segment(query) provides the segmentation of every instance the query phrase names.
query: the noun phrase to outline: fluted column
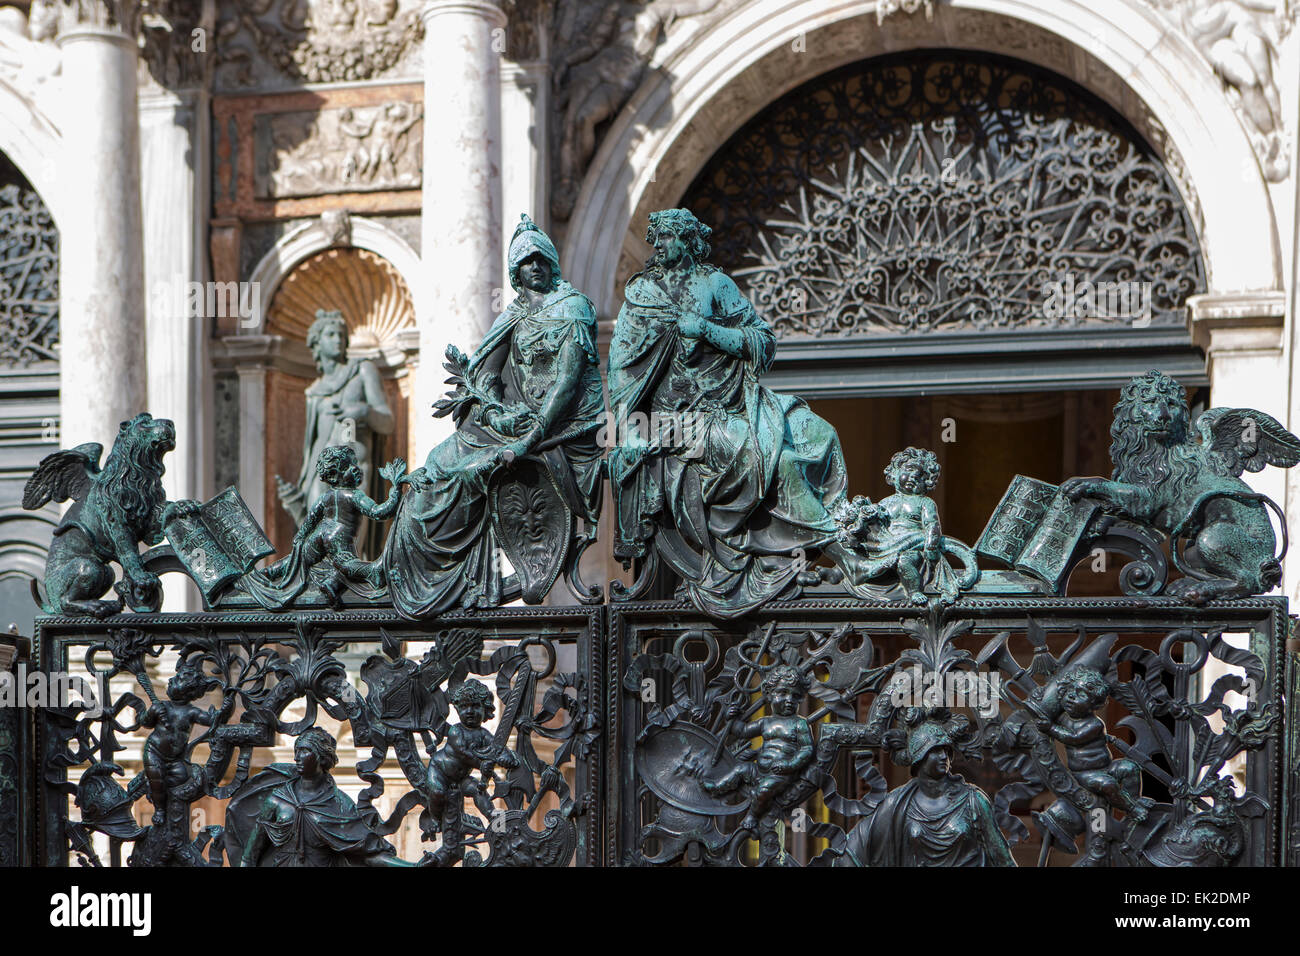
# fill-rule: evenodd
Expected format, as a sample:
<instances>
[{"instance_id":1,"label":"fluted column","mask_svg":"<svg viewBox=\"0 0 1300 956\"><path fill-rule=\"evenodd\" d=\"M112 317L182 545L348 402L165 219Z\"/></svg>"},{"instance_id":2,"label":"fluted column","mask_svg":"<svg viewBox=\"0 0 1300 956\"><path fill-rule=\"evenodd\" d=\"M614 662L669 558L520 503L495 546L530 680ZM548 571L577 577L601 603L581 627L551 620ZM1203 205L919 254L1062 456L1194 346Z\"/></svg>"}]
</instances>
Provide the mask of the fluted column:
<instances>
[{"instance_id":1,"label":"fluted column","mask_svg":"<svg viewBox=\"0 0 1300 956\"><path fill-rule=\"evenodd\" d=\"M503 296L500 290L502 257L500 52L507 18L497 4L484 0L432 0L420 11L425 29L425 68L422 236L424 274L416 294L421 358L415 376L413 413L416 419L416 460L420 460L451 427L447 420L431 418L430 407L443 391L442 355L449 342L468 352L482 339Z\"/></svg>"},{"instance_id":2,"label":"fluted column","mask_svg":"<svg viewBox=\"0 0 1300 956\"><path fill-rule=\"evenodd\" d=\"M68 190L70 218L60 229L61 443L66 447L93 440L110 446L121 421L147 409L146 335L143 260L139 131L137 116L137 4L124 0L63 5L58 41L62 51L61 124L65 147L58 174Z\"/></svg>"}]
</instances>

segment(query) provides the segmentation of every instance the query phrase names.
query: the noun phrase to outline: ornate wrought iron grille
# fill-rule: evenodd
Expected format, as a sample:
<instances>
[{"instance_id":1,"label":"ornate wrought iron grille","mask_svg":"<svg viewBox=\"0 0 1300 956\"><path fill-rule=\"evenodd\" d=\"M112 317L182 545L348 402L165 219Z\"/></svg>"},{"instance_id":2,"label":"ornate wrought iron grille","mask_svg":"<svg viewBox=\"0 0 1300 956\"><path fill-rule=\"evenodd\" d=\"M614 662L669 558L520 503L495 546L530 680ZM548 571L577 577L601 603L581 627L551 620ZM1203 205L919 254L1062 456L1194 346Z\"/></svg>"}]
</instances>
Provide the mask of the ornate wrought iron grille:
<instances>
[{"instance_id":1,"label":"ornate wrought iron grille","mask_svg":"<svg viewBox=\"0 0 1300 956\"><path fill-rule=\"evenodd\" d=\"M295 615L138 615L114 624L44 618L37 641L41 671L85 679L101 707L85 708L78 689L50 701L38 723L38 862L63 866L75 858L91 865L175 866L392 864L403 850L413 863L427 850L427 863L505 866L561 866L598 863L599 726L592 709L601 666L600 609L501 610L414 624L387 613L362 611ZM293 766L300 743L315 726L336 738L338 761L321 791L308 792ZM478 755L471 769L493 785L464 785L447 770L451 737ZM466 700L448 686L472 687L487 700L478 748L465 738ZM267 839L258 841L255 826L277 805L289 807ZM315 854L298 860L293 852L313 843ZM430 808L429 793L442 792L443 806ZM437 829L439 840L424 843L420 836Z\"/></svg>"},{"instance_id":2,"label":"ornate wrought iron grille","mask_svg":"<svg viewBox=\"0 0 1300 956\"><path fill-rule=\"evenodd\" d=\"M607 799L606 859L629 865L997 865L1002 848L973 825L982 805L1022 865L1046 862L1120 866L1265 865L1279 861L1285 813L1281 767L1285 601L1267 598L1192 611L1161 600L975 599L936 615L921 609L826 600L769 606L762 621L723 627L669 604L612 607L608 739L617 768ZM738 749L735 716L758 723L772 715L770 693L758 686L780 664L789 664L811 679L802 713L816 734L804 771L782 778L777 732L755 749ZM951 747L964 782L949 781L935 807L914 798L917 770L905 764L939 741ZM1091 716L1061 708L1067 676L1086 668L1117 677L1106 703L1090 702ZM1089 772L1085 744L1067 742L1066 726L1095 721L1122 757ZM765 775L775 781L757 847L739 830ZM1100 791L1132 806L1121 819L1102 807ZM965 694L962 713L928 707ZM729 775L748 782L738 790L724 785ZM909 708L925 720L909 726Z\"/></svg>"},{"instance_id":3,"label":"ornate wrought iron grille","mask_svg":"<svg viewBox=\"0 0 1300 956\"><path fill-rule=\"evenodd\" d=\"M28 365L34 362L57 359L58 333L58 233L48 210L41 198L8 159L0 153L0 365Z\"/></svg>"},{"instance_id":4,"label":"ornate wrought iron grille","mask_svg":"<svg viewBox=\"0 0 1300 956\"><path fill-rule=\"evenodd\" d=\"M1205 288L1205 270L1191 220L1164 166L1127 122L1098 99L1060 77L1017 60L936 50L877 58L828 74L774 102L722 147L681 199L715 230L714 262L734 276L781 337L878 338L952 332L1180 327L1185 298Z\"/></svg>"}]
</instances>

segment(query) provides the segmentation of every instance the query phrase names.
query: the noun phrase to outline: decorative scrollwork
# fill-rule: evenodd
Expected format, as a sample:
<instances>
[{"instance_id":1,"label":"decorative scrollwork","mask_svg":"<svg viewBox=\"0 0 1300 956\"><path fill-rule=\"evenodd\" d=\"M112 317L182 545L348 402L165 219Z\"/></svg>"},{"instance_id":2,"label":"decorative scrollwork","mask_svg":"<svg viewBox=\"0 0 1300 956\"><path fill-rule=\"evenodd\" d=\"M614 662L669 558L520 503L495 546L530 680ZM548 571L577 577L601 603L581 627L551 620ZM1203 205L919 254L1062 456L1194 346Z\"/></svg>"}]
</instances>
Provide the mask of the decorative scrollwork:
<instances>
[{"instance_id":1,"label":"decorative scrollwork","mask_svg":"<svg viewBox=\"0 0 1300 956\"><path fill-rule=\"evenodd\" d=\"M4 157L0 155L0 365L28 365L34 362L57 360L59 335L58 233L46 205L21 175Z\"/></svg>"},{"instance_id":2,"label":"decorative scrollwork","mask_svg":"<svg viewBox=\"0 0 1300 956\"><path fill-rule=\"evenodd\" d=\"M792 609L742 633L695 628L691 620L631 625L634 653L620 682L636 744L624 797L639 806L640 830L625 824L626 862L640 864L867 866L997 866L1047 864L1055 852L1086 866L1225 866L1263 859L1264 815L1279 792L1267 766L1281 714L1270 676L1276 664L1274 637L1239 648L1226 635L1244 626L1209 614L1174 630L1158 612L1142 615L1121 637L1063 608L1036 608L1030 617L987 609L970 617L931 610L902 621L866 609L833 621ZM1262 638L1274 626L1257 618L1243 628Z\"/></svg>"},{"instance_id":3,"label":"decorative scrollwork","mask_svg":"<svg viewBox=\"0 0 1300 956\"><path fill-rule=\"evenodd\" d=\"M45 767L46 783L73 798L80 817L64 821L70 849L87 865L120 864L127 846L131 866L570 865L579 842L580 819L590 806L590 791L574 762L586 762L600 734L596 717L589 709L586 676L557 667L572 652L573 634L506 633L510 625L445 629L431 636L379 626L380 645L359 668L360 692L346 662L356 658L344 633L300 617L290 628L253 633L228 627L166 631L114 627L73 641L84 648L85 670L109 696L94 708L75 703L51 712L48 723L52 745ZM355 763L356 776L369 785L353 802L341 754L344 741L370 756ZM418 861L400 856L394 837L434 842ZM176 665L163 691L154 686L159 666L145 662L173 654ZM154 807L148 825L138 826L134 805L142 798ZM395 799L382 799L395 778L410 786ZM211 826L192 806L221 807ZM292 751L294 763L265 761L276 749ZM139 765L128 759L131 737L141 737ZM382 772L392 753L401 774ZM145 697L131 691L123 681L135 680Z\"/></svg>"},{"instance_id":4,"label":"decorative scrollwork","mask_svg":"<svg viewBox=\"0 0 1300 956\"><path fill-rule=\"evenodd\" d=\"M1205 288L1205 271L1191 219L1162 163L1126 122L1108 108L1061 78L1018 61L937 52L874 60L835 72L778 100L732 139L701 174L683 201L715 227L714 261L735 276L781 337L856 337L1002 330L1181 326L1185 298Z\"/></svg>"}]
</instances>

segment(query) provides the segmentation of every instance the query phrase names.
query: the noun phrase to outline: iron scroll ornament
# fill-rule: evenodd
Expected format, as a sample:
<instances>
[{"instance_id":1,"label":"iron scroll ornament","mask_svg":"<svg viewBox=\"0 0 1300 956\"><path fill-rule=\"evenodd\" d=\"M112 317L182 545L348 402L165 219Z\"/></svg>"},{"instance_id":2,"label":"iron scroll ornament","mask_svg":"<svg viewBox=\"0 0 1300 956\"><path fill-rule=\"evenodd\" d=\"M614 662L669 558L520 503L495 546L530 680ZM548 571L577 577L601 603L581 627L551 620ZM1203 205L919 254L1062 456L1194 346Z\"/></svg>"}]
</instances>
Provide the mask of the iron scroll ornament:
<instances>
[{"instance_id":1,"label":"iron scroll ornament","mask_svg":"<svg viewBox=\"0 0 1300 956\"><path fill-rule=\"evenodd\" d=\"M690 616L667 619L668 605L629 606L612 624L621 654L621 704L613 731L624 749L616 841L623 865L928 866L1005 866L1012 850L1019 865L1142 866L1263 865L1277 848L1268 822L1282 796L1269 769L1282 715L1276 672L1276 636L1245 622L1246 601L1184 616L1185 628L1161 625L1162 609L1141 600L1119 599L1086 609L1077 602L1049 601L1023 617L1032 602L975 601L946 615L917 609L901 622L887 606L850 611L825 601L791 602L751 629L715 629ZM751 697L747 661L816 675L803 713L814 731L812 756L788 774L780 795L757 820L748 813L781 744L780 734L758 746L726 733L739 688L751 707L766 706L767 695ZM725 804L714 797L738 764L752 768ZM965 697L955 710L929 695L955 688ZM1252 633L1247 650L1233 645L1227 633ZM1124 635L1105 630L1108 616L1127 621ZM1227 701L1232 691L1249 698L1245 707Z\"/></svg>"},{"instance_id":2,"label":"iron scroll ornament","mask_svg":"<svg viewBox=\"0 0 1300 956\"><path fill-rule=\"evenodd\" d=\"M83 658L96 700L49 708L42 717L41 804L53 817L42 859L49 866L75 859L90 866L343 866L370 865L561 866L590 861L595 747L599 735L585 649L576 643L599 618L590 612L487 612L428 632L389 614L256 615L138 616L127 626L48 619L42 639L56 670L69 671ZM174 676L159 690L151 660L175 652ZM144 750L143 768L136 774L123 754L135 743ZM274 763L272 748L286 745L298 764ZM209 827L191 808L222 806ZM578 671L559 669L577 651ZM357 761L344 761L345 744L356 749Z\"/></svg>"},{"instance_id":3,"label":"iron scroll ornament","mask_svg":"<svg viewBox=\"0 0 1300 956\"><path fill-rule=\"evenodd\" d=\"M1165 166L1135 131L1105 104L1055 73L997 55L936 51L877 58L829 73L776 101L721 147L681 200L713 225L718 235L713 260L730 272L782 339L830 337L870 339L1019 329L1053 331L1075 328L1179 328L1185 299L1206 287L1205 269L1192 220Z\"/></svg>"}]
</instances>

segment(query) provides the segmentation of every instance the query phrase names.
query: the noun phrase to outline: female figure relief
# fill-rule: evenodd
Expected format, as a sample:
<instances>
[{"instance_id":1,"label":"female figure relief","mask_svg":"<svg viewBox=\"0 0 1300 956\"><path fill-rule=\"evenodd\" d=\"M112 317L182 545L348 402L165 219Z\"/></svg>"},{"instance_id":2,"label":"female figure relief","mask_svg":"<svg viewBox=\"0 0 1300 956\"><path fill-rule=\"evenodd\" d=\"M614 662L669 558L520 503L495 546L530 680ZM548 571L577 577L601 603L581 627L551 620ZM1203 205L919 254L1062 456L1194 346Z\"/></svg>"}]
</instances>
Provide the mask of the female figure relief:
<instances>
[{"instance_id":1,"label":"female figure relief","mask_svg":"<svg viewBox=\"0 0 1300 956\"><path fill-rule=\"evenodd\" d=\"M844 854L836 862L836 866L942 866L946 867L1015 866L1007 841L997 825L992 801L982 790L952 771L951 764L955 749L975 735L966 718L943 709L908 708L903 712L902 727L887 731L884 740L895 763L910 768L911 781L891 791L874 811L849 831Z\"/></svg>"},{"instance_id":2,"label":"female figure relief","mask_svg":"<svg viewBox=\"0 0 1300 956\"><path fill-rule=\"evenodd\" d=\"M513 461L527 455L543 463L541 480L551 482L573 515L583 520L586 537L594 537L599 514L601 449L596 440L604 415L594 309L588 299L560 277L558 253L549 238L525 215L512 240L508 257L510 282L518 295L497 320L472 358L467 361L453 348L448 353L458 387L441 411L452 414L459 430L432 450L423 466L408 477L413 489L403 498L382 560L395 609L408 618L427 617L452 607L492 607L508 599L501 559L502 543L493 524L489 493L494 479L509 477ZM527 501L519 523L528 533ZM526 600L541 599L525 590Z\"/></svg>"}]
</instances>

